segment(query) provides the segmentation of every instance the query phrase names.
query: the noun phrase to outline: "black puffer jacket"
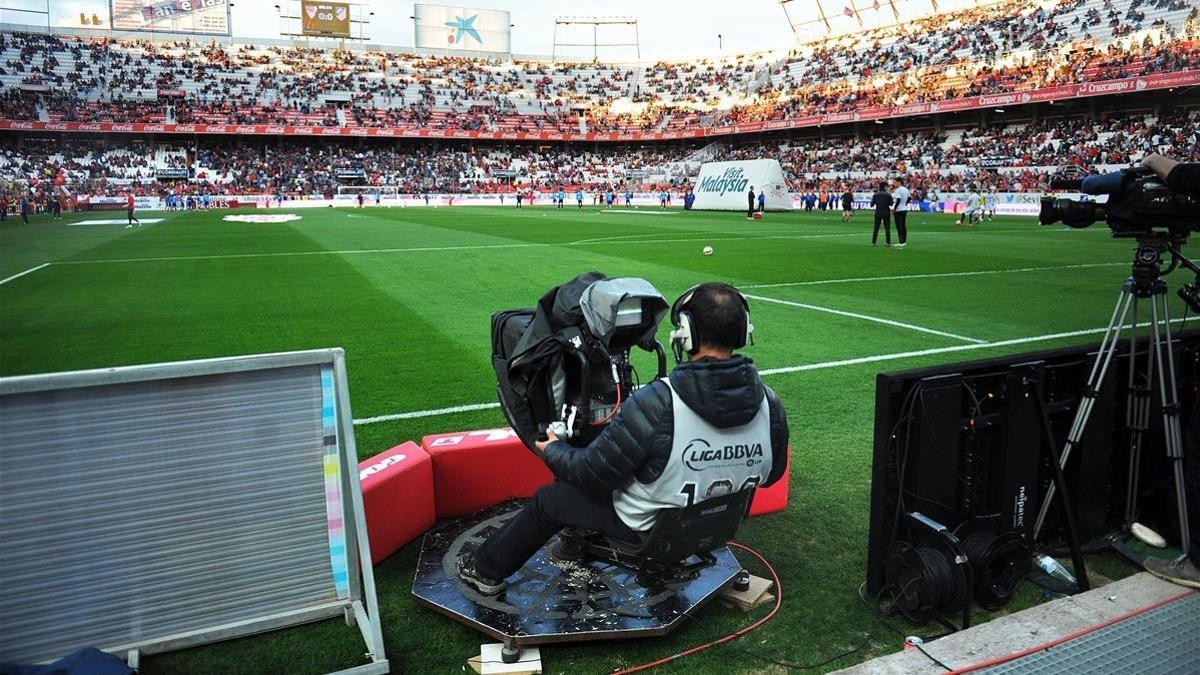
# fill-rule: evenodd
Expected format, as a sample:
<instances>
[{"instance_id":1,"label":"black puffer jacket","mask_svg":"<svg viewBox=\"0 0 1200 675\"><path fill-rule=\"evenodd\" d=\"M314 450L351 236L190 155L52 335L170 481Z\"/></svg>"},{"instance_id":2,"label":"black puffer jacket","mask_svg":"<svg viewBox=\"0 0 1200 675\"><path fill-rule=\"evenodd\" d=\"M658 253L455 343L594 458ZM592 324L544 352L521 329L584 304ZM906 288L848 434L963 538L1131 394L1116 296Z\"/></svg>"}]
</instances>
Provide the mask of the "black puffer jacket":
<instances>
[{"instance_id":1,"label":"black puffer jacket","mask_svg":"<svg viewBox=\"0 0 1200 675\"><path fill-rule=\"evenodd\" d=\"M660 476L670 456L674 426L671 391L663 381L656 381L639 390L623 404L619 412L595 440L585 448L576 448L564 442L551 443L545 450L545 461L555 476L597 496L607 495L634 479L648 484ZM720 428L739 426L750 422L758 412L764 392L768 398L772 460L772 471L763 486L771 485L781 477L787 463L788 427L786 414L776 394L762 383L751 359L741 356L723 360L707 358L682 363L669 374L671 384L688 406L709 423Z\"/></svg>"}]
</instances>

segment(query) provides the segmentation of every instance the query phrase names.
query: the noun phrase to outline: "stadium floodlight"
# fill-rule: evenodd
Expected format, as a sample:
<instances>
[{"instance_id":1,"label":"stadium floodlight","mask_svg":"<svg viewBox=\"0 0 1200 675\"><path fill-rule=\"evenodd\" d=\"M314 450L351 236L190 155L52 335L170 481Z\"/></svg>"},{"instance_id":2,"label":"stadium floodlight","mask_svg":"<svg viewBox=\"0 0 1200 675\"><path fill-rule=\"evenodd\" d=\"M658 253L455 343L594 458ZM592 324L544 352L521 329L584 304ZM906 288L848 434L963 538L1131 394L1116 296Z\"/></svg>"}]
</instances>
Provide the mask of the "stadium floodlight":
<instances>
[{"instance_id":1,"label":"stadium floodlight","mask_svg":"<svg viewBox=\"0 0 1200 675\"><path fill-rule=\"evenodd\" d=\"M817 0L797 3L793 0L778 0L787 21L798 40L803 32L812 37L815 32L823 33L821 38L859 31L865 28L883 27L889 24L903 26L905 21L941 12L943 8L937 0L838 0L830 6L830 0ZM999 0L956 0L951 8L994 4Z\"/></svg>"},{"instance_id":2,"label":"stadium floodlight","mask_svg":"<svg viewBox=\"0 0 1200 675\"><path fill-rule=\"evenodd\" d=\"M595 17L580 17L564 16L555 18L554 33L554 41L552 51L552 60L557 60L560 47L590 47L593 52L593 61L599 62L599 48L610 48L633 47L637 60L640 60L640 51L639 22L638 18L630 16ZM599 35L601 27L617 27L628 26L633 28L633 42L611 41L601 41ZM560 28L581 27L592 29L592 38L590 42L560 42L559 33Z\"/></svg>"}]
</instances>

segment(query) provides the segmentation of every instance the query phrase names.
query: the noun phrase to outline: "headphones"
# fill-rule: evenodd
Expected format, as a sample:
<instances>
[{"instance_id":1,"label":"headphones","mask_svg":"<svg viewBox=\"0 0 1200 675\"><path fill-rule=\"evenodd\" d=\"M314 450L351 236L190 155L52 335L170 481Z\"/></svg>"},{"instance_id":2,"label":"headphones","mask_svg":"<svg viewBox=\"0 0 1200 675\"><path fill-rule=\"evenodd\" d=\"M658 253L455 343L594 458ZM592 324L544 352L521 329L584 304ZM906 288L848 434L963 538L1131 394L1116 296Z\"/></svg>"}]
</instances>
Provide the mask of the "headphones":
<instances>
[{"instance_id":1,"label":"headphones","mask_svg":"<svg viewBox=\"0 0 1200 675\"><path fill-rule=\"evenodd\" d=\"M700 285L695 285L678 297L672 305L670 317L674 328L669 335L671 346L677 363L683 361L683 353L694 354L699 348L701 338L696 329L694 318L687 307ZM741 303L744 327L736 344L732 345L732 349L740 349L748 344L753 344L753 333L754 329L749 313L748 300L732 285L722 284L734 292Z\"/></svg>"}]
</instances>

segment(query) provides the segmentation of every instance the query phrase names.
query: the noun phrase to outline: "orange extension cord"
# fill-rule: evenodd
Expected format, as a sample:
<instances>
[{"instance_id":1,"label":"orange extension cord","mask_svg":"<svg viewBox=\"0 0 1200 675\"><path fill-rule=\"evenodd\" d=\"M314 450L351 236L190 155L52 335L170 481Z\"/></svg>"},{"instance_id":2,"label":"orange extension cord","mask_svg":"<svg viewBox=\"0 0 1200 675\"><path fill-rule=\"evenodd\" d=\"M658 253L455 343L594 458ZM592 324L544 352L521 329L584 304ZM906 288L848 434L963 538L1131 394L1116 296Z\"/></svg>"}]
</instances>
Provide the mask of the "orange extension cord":
<instances>
[{"instance_id":1,"label":"orange extension cord","mask_svg":"<svg viewBox=\"0 0 1200 675\"><path fill-rule=\"evenodd\" d=\"M647 670L705 650L718 645L726 643L743 636L769 621L780 609L783 596L779 578L773 566L759 553L744 545L730 541L729 546L746 551L758 559L769 572L774 583L776 598L774 606L764 617L745 627L716 640L693 647L681 652L650 662L615 671L613 675L623 675Z\"/></svg>"}]
</instances>

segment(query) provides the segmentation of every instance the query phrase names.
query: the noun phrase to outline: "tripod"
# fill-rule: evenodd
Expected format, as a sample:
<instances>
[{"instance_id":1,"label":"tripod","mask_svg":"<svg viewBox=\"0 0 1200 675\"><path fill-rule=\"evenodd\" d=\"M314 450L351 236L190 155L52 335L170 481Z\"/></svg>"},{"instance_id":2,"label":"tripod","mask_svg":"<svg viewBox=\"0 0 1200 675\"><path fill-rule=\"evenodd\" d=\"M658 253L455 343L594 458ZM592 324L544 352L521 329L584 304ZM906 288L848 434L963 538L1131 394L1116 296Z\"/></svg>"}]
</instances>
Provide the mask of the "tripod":
<instances>
[{"instance_id":1,"label":"tripod","mask_svg":"<svg viewBox=\"0 0 1200 675\"><path fill-rule=\"evenodd\" d=\"M1132 319L1129 340L1129 391L1126 411L1127 423L1132 432L1129 475L1125 514L1126 528L1136 520L1136 494L1142 444L1145 434L1150 428L1150 400L1156 379L1161 404L1167 456L1173 468L1183 558L1189 554L1190 532L1185 495L1182 435L1166 282L1160 278L1181 263L1196 272L1196 267L1181 254L1179 239L1164 235L1151 234L1138 237L1131 274L1124 282L1089 376L1083 396L1060 456L1060 468L1065 468L1072 449L1079 445L1110 365L1116 353L1127 318ZM1138 311L1141 300L1150 300L1150 339L1142 381L1137 380ZM1055 494L1056 485L1052 482L1042 503L1034 525L1033 536L1035 540L1040 532ZM1162 270L1163 253L1170 253L1171 261L1168 269Z\"/></svg>"}]
</instances>

